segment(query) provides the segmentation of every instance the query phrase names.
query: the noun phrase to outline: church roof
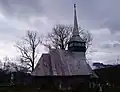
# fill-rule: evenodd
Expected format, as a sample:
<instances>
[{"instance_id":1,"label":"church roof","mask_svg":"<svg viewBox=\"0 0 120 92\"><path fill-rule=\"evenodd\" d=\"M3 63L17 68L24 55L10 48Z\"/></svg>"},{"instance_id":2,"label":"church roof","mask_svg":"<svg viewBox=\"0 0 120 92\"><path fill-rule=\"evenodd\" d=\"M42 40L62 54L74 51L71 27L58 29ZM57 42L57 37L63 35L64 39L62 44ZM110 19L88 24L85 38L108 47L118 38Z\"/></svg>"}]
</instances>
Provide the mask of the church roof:
<instances>
[{"instance_id":1,"label":"church roof","mask_svg":"<svg viewBox=\"0 0 120 92\"><path fill-rule=\"evenodd\" d=\"M50 53L46 54L43 54L38 62L38 63L35 69L32 73L32 75L37 76L57 76L55 75L60 76L65 76L80 75L90 75L92 74L92 70L89 65L88 65L84 56L84 55L79 52L71 52L66 50L54 49L55 50L51 50Z\"/></svg>"},{"instance_id":2,"label":"church roof","mask_svg":"<svg viewBox=\"0 0 120 92\"><path fill-rule=\"evenodd\" d=\"M69 41L70 42L76 41L79 42L86 42L79 36L75 37L77 36L72 36Z\"/></svg>"}]
</instances>

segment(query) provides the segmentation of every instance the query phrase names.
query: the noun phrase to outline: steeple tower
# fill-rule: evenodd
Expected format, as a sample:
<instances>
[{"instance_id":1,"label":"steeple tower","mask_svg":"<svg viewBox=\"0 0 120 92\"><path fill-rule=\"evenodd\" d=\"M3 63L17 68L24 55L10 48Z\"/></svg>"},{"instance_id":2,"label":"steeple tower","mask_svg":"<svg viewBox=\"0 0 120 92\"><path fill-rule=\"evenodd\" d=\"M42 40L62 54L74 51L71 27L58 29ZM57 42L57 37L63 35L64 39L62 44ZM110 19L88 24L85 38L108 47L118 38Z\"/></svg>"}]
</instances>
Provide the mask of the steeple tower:
<instances>
[{"instance_id":1,"label":"steeple tower","mask_svg":"<svg viewBox=\"0 0 120 92\"><path fill-rule=\"evenodd\" d=\"M75 36L79 35L78 26L77 20L76 9L76 4L74 4L74 27L73 31L74 29L73 34Z\"/></svg>"},{"instance_id":2,"label":"steeple tower","mask_svg":"<svg viewBox=\"0 0 120 92\"><path fill-rule=\"evenodd\" d=\"M68 50L79 52L85 52L86 50L85 46L86 47L85 45L85 41L80 37L78 27L77 17L76 10L76 4L74 4L74 26L72 34L72 36L69 41L68 44Z\"/></svg>"}]
</instances>

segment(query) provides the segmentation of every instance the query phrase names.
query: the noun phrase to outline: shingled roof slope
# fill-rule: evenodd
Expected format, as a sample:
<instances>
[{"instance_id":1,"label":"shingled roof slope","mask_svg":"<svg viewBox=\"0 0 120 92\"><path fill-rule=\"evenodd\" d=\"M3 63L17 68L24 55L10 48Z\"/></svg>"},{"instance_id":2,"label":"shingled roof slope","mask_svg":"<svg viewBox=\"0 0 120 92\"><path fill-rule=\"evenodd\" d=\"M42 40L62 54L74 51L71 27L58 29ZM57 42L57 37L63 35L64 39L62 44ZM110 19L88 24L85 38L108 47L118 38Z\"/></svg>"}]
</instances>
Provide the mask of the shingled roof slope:
<instances>
[{"instance_id":1,"label":"shingled roof slope","mask_svg":"<svg viewBox=\"0 0 120 92\"><path fill-rule=\"evenodd\" d=\"M52 73L51 69L52 71L51 67L50 56L49 54L42 54L42 55L37 64L34 70L31 74L35 76L47 76L52 74Z\"/></svg>"},{"instance_id":2,"label":"shingled roof slope","mask_svg":"<svg viewBox=\"0 0 120 92\"><path fill-rule=\"evenodd\" d=\"M50 76L65 76L80 75L88 75L92 74L92 70L89 65L88 65L84 56L85 55L79 52L71 52L66 50L54 49L55 50L51 50L50 53L45 55L44 53L41 57L41 58L38 63L35 69L32 74L36 76L47 76L45 75Z\"/></svg>"}]
</instances>

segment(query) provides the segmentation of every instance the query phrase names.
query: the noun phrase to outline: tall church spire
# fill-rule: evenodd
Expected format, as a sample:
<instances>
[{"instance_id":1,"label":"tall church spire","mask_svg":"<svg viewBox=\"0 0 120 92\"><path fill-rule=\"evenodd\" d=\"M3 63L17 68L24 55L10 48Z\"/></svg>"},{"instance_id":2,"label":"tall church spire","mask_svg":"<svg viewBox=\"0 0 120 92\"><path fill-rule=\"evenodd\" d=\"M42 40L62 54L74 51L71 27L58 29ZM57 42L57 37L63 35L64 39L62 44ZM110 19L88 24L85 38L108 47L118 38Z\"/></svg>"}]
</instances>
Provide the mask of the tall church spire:
<instances>
[{"instance_id":1,"label":"tall church spire","mask_svg":"<svg viewBox=\"0 0 120 92\"><path fill-rule=\"evenodd\" d=\"M76 8L76 4L74 4L74 26L72 34L72 36L69 41L68 44L68 50L80 52L85 52L86 51L85 42L80 36L79 33L77 19Z\"/></svg>"},{"instance_id":2,"label":"tall church spire","mask_svg":"<svg viewBox=\"0 0 120 92\"><path fill-rule=\"evenodd\" d=\"M75 36L79 35L78 25L77 20L76 8L76 4L74 4L74 27L73 32L73 36Z\"/></svg>"}]
</instances>

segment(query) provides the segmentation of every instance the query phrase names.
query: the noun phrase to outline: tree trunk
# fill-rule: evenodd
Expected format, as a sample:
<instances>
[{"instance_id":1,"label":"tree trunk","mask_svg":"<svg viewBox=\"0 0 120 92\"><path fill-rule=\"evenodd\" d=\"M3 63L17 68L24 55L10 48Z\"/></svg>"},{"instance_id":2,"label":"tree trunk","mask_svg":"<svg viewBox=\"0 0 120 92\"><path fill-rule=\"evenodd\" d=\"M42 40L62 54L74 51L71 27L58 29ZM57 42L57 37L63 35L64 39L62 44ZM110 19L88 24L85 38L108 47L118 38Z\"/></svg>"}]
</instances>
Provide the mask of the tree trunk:
<instances>
[{"instance_id":1,"label":"tree trunk","mask_svg":"<svg viewBox=\"0 0 120 92\"><path fill-rule=\"evenodd\" d=\"M35 57L34 57L35 56L35 48L33 47L33 53L32 54L33 61L32 61L32 71L34 70ZM34 46L34 45L33 45Z\"/></svg>"},{"instance_id":2,"label":"tree trunk","mask_svg":"<svg viewBox=\"0 0 120 92\"><path fill-rule=\"evenodd\" d=\"M34 69L34 63L32 63L32 72Z\"/></svg>"}]
</instances>

